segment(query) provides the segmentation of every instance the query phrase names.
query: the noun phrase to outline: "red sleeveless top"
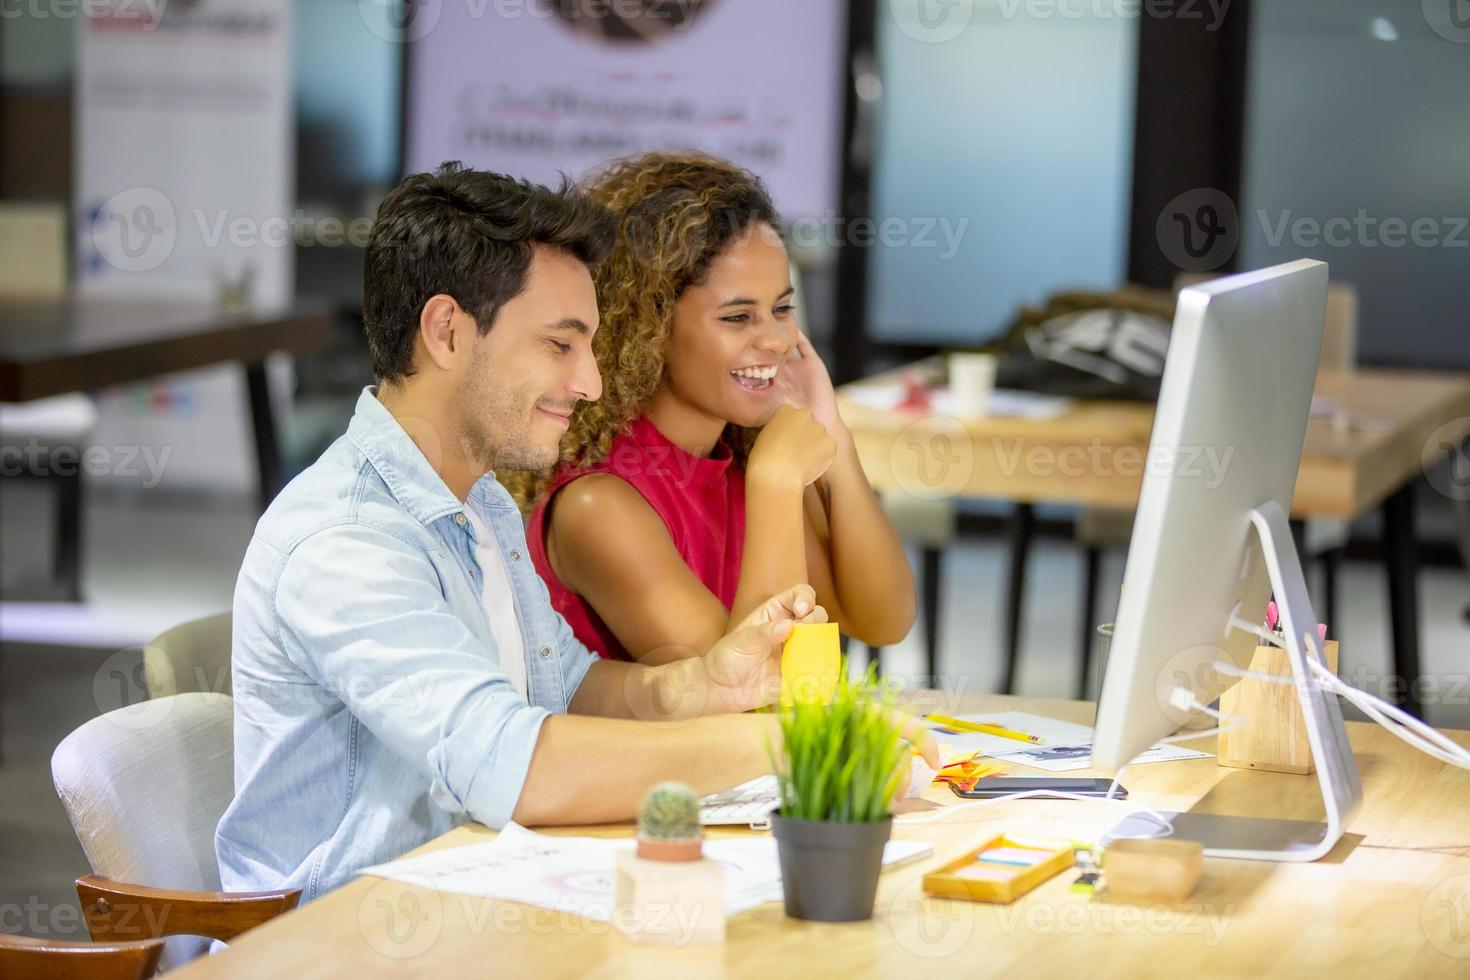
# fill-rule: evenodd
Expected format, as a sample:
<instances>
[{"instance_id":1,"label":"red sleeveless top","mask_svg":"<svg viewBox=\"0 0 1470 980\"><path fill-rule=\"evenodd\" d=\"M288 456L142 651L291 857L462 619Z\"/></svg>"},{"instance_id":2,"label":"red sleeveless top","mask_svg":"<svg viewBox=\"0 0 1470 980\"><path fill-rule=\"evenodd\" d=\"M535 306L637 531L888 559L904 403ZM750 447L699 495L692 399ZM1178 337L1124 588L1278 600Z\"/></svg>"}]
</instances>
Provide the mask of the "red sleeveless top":
<instances>
[{"instance_id":1,"label":"red sleeveless top","mask_svg":"<svg viewBox=\"0 0 1470 980\"><path fill-rule=\"evenodd\" d=\"M591 650L606 659L632 659L595 610L580 596L565 586L554 574L546 554L546 512L558 492L571 481L591 473L611 473L632 486L661 518L685 563L728 610L733 604L741 567L745 529L744 475L723 437L709 459L692 455L670 442L647 417L639 416L612 443L606 460L587 468L564 467L558 471L546 496L533 508L527 536L533 563L546 584L553 608L565 618L576 636Z\"/></svg>"}]
</instances>

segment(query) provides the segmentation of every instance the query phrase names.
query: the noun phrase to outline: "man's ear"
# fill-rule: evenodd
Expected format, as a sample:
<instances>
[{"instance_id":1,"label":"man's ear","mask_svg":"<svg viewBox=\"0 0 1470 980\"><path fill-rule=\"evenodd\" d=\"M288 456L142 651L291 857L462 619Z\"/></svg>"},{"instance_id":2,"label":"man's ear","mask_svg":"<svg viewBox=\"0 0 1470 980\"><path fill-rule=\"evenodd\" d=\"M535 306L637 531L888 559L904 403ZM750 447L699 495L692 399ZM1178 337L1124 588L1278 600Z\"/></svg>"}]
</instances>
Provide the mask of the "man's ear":
<instances>
[{"instance_id":1,"label":"man's ear","mask_svg":"<svg viewBox=\"0 0 1470 980\"><path fill-rule=\"evenodd\" d=\"M444 370L452 370L456 359L467 347L466 329L473 329L474 321L462 308L454 298L446 294L436 294L427 300L421 310L419 325L419 340L428 363Z\"/></svg>"}]
</instances>

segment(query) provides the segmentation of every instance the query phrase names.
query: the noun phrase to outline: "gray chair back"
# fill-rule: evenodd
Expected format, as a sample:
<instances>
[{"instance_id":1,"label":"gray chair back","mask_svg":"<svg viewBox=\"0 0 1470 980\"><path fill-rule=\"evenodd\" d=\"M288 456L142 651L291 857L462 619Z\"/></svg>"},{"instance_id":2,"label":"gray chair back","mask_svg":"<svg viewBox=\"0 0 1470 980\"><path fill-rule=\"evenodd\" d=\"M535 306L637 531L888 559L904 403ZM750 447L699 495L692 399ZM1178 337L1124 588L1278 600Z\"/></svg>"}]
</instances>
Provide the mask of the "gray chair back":
<instances>
[{"instance_id":1,"label":"gray chair back","mask_svg":"<svg viewBox=\"0 0 1470 980\"><path fill-rule=\"evenodd\" d=\"M120 708L90 720L67 736L53 752L52 771L55 787L94 874L117 881L191 891L220 891L220 879L214 845L215 829L233 797L233 708L230 696L211 693L185 693ZM207 949L208 941L191 937L170 937L164 959L165 967L186 961Z\"/></svg>"},{"instance_id":2,"label":"gray chair back","mask_svg":"<svg viewBox=\"0 0 1470 980\"><path fill-rule=\"evenodd\" d=\"M170 629L147 643L143 652L144 677L150 699L191 692L232 694L231 661L232 613L226 612L184 623Z\"/></svg>"}]
</instances>

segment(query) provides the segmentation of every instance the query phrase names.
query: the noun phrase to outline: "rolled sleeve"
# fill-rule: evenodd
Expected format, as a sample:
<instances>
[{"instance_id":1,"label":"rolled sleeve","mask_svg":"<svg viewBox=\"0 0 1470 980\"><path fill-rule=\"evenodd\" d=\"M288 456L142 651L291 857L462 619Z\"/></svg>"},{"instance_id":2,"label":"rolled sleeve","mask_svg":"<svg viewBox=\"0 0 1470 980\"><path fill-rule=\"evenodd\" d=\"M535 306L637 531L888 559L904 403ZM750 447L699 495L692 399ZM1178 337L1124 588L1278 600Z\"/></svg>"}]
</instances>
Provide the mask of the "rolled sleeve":
<instances>
[{"instance_id":1,"label":"rolled sleeve","mask_svg":"<svg viewBox=\"0 0 1470 980\"><path fill-rule=\"evenodd\" d=\"M453 741L442 741L430 748L428 756L433 775L430 795L435 804L449 812L464 812L477 821L498 829L511 820L524 785L541 727L550 713L542 707L525 706L503 716L499 729L482 731L478 747L469 738Z\"/></svg>"},{"instance_id":2,"label":"rolled sleeve","mask_svg":"<svg viewBox=\"0 0 1470 980\"><path fill-rule=\"evenodd\" d=\"M522 791L540 730L549 712L526 703L498 668L498 653L471 632L442 596L437 569L424 552L377 528L345 523L315 533L293 549L282 571L274 600L281 647L296 666L342 703L378 740L431 780L430 796L436 805L498 828L510 820Z\"/></svg>"}]
</instances>

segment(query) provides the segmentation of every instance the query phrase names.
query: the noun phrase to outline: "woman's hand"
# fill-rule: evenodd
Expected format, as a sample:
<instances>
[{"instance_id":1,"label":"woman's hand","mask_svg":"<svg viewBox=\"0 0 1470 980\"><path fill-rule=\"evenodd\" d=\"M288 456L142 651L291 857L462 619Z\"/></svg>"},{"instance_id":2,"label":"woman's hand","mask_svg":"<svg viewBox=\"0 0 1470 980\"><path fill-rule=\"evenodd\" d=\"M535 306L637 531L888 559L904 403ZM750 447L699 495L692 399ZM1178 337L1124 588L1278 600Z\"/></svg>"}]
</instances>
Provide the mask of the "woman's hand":
<instances>
[{"instance_id":1,"label":"woman's hand","mask_svg":"<svg viewBox=\"0 0 1470 980\"><path fill-rule=\"evenodd\" d=\"M778 374L778 381L785 390L788 404L809 411L838 444L850 436L838 413L834 389L829 373L807 336L797 329L797 358L788 358Z\"/></svg>"},{"instance_id":2,"label":"woman's hand","mask_svg":"<svg viewBox=\"0 0 1470 980\"><path fill-rule=\"evenodd\" d=\"M837 447L827 428L809 411L789 405L782 405L771 419L761 430L752 449L747 465L748 481L753 486L787 487L799 491L822 476L833 463Z\"/></svg>"}]
</instances>

